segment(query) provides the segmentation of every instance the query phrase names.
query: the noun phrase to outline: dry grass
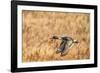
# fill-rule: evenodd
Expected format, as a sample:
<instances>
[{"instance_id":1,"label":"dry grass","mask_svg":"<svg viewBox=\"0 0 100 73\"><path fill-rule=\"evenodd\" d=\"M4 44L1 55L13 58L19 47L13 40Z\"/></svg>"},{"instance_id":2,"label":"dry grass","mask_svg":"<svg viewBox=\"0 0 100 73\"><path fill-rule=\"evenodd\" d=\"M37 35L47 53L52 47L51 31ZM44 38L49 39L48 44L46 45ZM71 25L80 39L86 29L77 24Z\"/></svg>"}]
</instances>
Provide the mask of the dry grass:
<instances>
[{"instance_id":1,"label":"dry grass","mask_svg":"<svg viewBox=\"0 0 100 73\"><path fill-rule=\"evenodd\" d=\"M23 62L39 61L43 61L60 60L68 60L85 59L89 59L90 55L90 23L90 15L85 13L72 13L54 12L49 12L31 11L23 10L22 14L23 20L23 52L22 56L23 58ZM58 35L63 36L61 35L66 35L78 40L79 42L79 44L75 44L69 51L67 55L63 56L60 56L60 54L57 54L55 53L57 49L58 48L61 41L51 41L49 38L53 35Z\"/></svg>"}]
</instances>

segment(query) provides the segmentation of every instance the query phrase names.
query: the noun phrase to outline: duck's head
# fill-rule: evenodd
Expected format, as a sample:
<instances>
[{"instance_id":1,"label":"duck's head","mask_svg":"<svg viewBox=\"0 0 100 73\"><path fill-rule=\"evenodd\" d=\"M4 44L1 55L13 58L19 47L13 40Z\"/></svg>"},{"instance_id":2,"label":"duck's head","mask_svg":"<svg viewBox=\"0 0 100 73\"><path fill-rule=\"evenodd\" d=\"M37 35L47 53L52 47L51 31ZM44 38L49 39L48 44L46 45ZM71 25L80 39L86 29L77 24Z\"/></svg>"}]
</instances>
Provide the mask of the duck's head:
<instances>
[{"instance_id":1,"label":"duck's head","mask_svg":"<svg viewBox=\"0 0 100 73\"><path fill-rule=\"evenodd\" d=\"M70 38L71 37L63 36L59 37L57 36L53 36L49 39L53 39L62 40L69 40Z\"/></svg>"},{"instance_id":2,"label":"duck's head","mask_svg":"<svg viewBox=\"0 0 100 73\"><path fill-rule=\"evenodd\" d=\"M55 36L50 37L50 39L59 39L59 37L54 35Z\"/></svg>"}]
</instances>

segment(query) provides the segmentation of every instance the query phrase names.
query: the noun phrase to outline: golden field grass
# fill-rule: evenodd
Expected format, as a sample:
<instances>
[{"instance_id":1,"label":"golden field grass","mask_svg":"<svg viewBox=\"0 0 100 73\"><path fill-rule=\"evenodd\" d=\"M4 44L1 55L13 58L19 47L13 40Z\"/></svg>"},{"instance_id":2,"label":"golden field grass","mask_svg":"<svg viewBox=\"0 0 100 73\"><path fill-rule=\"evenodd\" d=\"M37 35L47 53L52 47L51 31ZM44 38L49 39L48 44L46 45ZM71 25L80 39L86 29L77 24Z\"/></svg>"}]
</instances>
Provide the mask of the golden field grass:
<instances>
[{"instance_id":1,"label":"golden field grass","mask_svg":"<svg viewBox=\"0 0 100 73\"><path fill-rule=\"evenodd\" d=\"M89 59L90 57L90 14L86 13L72 13L56 12L32 11L24 10L22 11L23 23L23 41L23 49L22 58L23 62L40 61L44 61L61 60L70 60L85 59ZM59 55L61 54L56 54L56 51L59 46L61 42L61 41L56 40L52 41L53 40L49 39L52 35L62 36L63 35L69 36L73 38L74 39L78 40L79 42L78 44L74 44L74 46L70 48L69 53L64 56Z\"/></svg>"}]
</instances>

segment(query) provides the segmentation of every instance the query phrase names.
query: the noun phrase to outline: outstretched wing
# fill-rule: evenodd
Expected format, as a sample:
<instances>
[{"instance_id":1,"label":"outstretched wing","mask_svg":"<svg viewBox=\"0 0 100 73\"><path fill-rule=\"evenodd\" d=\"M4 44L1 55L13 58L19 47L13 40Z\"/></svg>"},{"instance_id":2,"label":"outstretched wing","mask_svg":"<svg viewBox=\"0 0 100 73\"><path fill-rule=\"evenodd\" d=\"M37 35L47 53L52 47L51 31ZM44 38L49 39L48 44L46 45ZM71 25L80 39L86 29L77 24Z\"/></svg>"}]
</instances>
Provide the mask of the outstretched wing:
<instances>
[{"instance_id":1,"label":"outstretched wing","mask_svg":"<svg viewBox=\"0 0 100 73\"><path fill-rule=\"evenodd\" d=\"M61 52L61 56L63 56L67 54L68 54L69 51L71 46L72 46L73 42L71 39L69 42L68 40L65 46L65 49Z\"/></svg>"},{"instance_id":2,"label":"outstretched wing","mask_svg":"<svg viewBox=\"0 0 100 73\"><path fill-rule=\"evenodd\" d=\"M64 50L61 52L61 56L63 56L67 54L69 49L67 48L69 48L68 45L66 45Z\"/></svg>"},{"instance_id":3,"label":"outstretched wing","mask_svg":"<svg viewBox=\"0 0 100 73\"><path fill-rule=\"evenodd\" d=\"M59 48L57 49L56 53L61 53L65 48L65 43L66 42L62 41Z\"/></svg>"}]
</instances>

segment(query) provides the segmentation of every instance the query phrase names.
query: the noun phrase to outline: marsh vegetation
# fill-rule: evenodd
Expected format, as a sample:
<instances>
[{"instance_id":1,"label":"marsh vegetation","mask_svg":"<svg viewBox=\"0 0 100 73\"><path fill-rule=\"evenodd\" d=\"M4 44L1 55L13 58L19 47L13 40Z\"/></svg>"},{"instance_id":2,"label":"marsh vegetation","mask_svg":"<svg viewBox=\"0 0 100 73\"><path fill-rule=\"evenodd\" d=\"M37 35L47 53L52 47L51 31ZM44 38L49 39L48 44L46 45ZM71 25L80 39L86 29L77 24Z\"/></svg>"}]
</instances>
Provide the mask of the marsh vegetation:
<instances>
[{"instance_id":1,"label":"marsh vegetation","mask_svg":"<svg viewBox=\"0 0 100 73\"><path fill-rule=\"evenodd\" d=\"M37 11L33 11L23 10L22 14L23 20L23 37L23 44L22 42L23 50L22 57L23 62L40 61L44 61L61 60L70 60L85 59L89 59L90 57L90 15L87 13L78 13L58 12L51 12ZM53 40L53 41L49 39L52 35L57 35L59 36L66 35L78 40L79 42L79 43L74 45L74 46L70 48L69 53L64 56L60 56L60 54L57 54L55 53L61 42L60 40Z\"/></svg>"}]
</instances>

